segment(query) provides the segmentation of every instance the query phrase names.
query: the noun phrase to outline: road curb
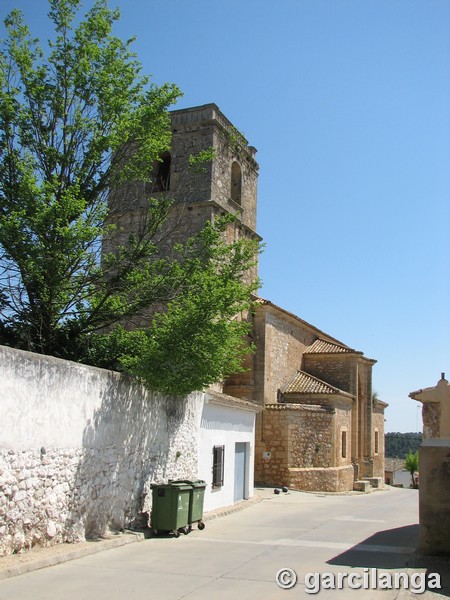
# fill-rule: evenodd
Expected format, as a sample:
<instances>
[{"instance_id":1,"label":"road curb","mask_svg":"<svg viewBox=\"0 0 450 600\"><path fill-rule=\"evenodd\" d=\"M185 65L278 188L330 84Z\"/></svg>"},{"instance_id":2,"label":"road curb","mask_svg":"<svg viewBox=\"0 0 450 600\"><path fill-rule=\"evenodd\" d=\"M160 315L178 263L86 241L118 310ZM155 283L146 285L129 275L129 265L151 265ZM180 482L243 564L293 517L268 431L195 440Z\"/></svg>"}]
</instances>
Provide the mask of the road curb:
<instances>
[{"instance_id":1,"label":"road curb","mask_svg":"<svg viewBox=\"0 0 450 600\"><path fill-rule=\"evenodd\" d=\"M78 544L59 544L49 548L42 548L43 552L47 551L46 556L38 556L40 549L36 549L37 556L33 556L33 550L16 556L17 564L2 568L0 559L0 581L34 571L107 550L133 543L142 541L147 538L144 532L127 530L125 532L111 538L82 542ZM238 512L261 501L261 497L255 496L238 504L204 513L203 518L205 522Z\"/></svg>"},{"instance_id":2,"label":"road curb","mask_svg":"<svg viewBox=\"0 0 450 600\"><path fill-rule=\"evenodd\" d=\"M232 505L222 508L204 513L202 521L206 522L212 520L238 512L258 503L263 500L263 497L255 496L247 500L245 500L238 504Z\"/></svg>"},{"instance_id":3,"label":"road curb","mask_svg":"<svg viewBox=\"0 0 450 600\"><path fill-rule=\"evenodd\" d=\"M144 534L139 532L127 532L107 539L96 540L87 542L81 542L78 548L76 543L73 547L67 548L68 544L54 546L56 554L50 554L46 556L32 556L32 550L23 555L17 556L18 564L3 568L1 568L1 558L0 561L0 580L6 579L65 562L110 549L145 540ZM20 558L25 562L19 562Z\"/></svg>"}]
</instances>

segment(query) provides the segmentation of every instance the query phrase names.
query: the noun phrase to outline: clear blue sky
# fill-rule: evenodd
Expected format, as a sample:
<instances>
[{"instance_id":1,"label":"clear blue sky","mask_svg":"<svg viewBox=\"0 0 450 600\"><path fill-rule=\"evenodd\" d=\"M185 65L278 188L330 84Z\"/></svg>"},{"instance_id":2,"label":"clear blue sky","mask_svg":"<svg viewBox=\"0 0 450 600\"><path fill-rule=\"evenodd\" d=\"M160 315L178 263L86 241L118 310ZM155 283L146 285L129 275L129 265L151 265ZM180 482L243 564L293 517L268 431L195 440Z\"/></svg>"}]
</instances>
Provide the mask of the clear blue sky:
<instances>
[{"instance_id":1,"label":"clear blue sky","mask_svg":"<svg viewBox=\"0 0 450 600\"><path fill-rule=\"evenodd\" d=\"M414 431L422 428L418 405L407 397L410 391L436 384L443 370L450 377L450 2L439 0L112 0L110 5L120 7L123 15L114 32L122 38L138 35L135 48L147 74L152 74L155 83L175 82L185 93L177 109L214 102L257 148L260 167L258 215L258 230L267 245L260 263L261 295L378 361L373 370L373 387L388 404L386 431ZM3 0L0 7L1 18L14 6L23 9L35 34L46 40L47 0Z\"/></svg>"}]
</instances>

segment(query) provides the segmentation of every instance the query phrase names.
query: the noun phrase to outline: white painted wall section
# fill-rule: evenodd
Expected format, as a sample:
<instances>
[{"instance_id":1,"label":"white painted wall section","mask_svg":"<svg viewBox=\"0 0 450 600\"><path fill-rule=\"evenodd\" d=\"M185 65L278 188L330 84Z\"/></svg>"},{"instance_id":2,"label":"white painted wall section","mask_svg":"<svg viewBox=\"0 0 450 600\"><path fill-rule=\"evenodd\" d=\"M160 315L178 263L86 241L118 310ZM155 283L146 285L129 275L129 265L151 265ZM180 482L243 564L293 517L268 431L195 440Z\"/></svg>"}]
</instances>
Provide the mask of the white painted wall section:
<instances>
[{"instance_id":1,"label":"white painted wall section","mask_svg":"<svg viewBox=\"0 0 450 600\"><path fill-rule=\"evenodd\" d=\"M233 504L235 488L235 443L246 443L245 499L254 495L254 447L255 425L255 411L219 405L213 403L206 393L201 420L198 451L199 461L199 478L206 481L204 512ZM213 446L225 446L224 465L224 482L222 488L212 489Z\"/></svg>"}]
</instances>

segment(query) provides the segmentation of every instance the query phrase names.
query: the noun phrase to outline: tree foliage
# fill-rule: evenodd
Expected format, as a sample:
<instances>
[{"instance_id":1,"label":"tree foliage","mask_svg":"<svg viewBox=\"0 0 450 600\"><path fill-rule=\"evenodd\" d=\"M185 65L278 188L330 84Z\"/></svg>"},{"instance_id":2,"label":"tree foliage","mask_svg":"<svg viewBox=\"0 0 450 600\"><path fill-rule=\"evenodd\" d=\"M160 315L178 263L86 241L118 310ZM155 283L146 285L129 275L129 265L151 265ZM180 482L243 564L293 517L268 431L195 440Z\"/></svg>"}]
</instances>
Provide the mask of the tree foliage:
<instances>
[{"instance_id":1,"label":"tree foliage","mask_svg":"<svg viewBox=\"0 0 450 600\"><path fill-rule=\"evenodd\" d=\"M412 482L412 487L416 489L417 485L414 475L419 469L419 458L418 451L414 452L409 451L405 459L405 469L410 473Z\"/></svg>"},{"instance_id":2,"label":"tree foliage","mask_svg":"<svg viewBox=\"0 0 450 600\"><path fill-rule=\"evenodd\" d=\"M171 394L182 395L201 389L230 375L242 371L242 360L244 355L253 350L252 345L245 342L244 337L250 330L250 323L247 317L252 308L252 294L256 291L257 281L243 283L244 274L254 263L258 250L258 244L255 240L242 239L230 244L223 243L223 234L233 217L224 217L205 227L188 245L195 252L184 261L182 271L187 274L185 283L180 286L175 298L168 304L167 310L156 314L150 326L144 330L127 331L119 326L111 335L95 337L94 352L100 353L94 362L102 365L102 357L106 358L106 367L111 358L118 360L119 367L140 378L146 385Z\"/></svg>"},{"instance_id":3,"label":"tree foliage","mask_svg":"<svg viewBox=\"0 0 450 600\"><path fill-rule=\"evenodd\" d=\"M97 285L104 275L99 265L99 255L107 210L106 193L118 180L148 177L148 165L170 144L170 127L167 109L180 93L173 85L155 86L139 74L140 67L130 49L130 42L124 43L111 35L112 25L119 15L108 8L105 1L98 0L79 25L73 25L80 0L50 0L49 17L54 24L55 36L47 56L30 34L19 11L14 10L5 21L8 33L0 55L0 231L1 339L26 349L64 356L68 344L82 333L107 324L110 320L111 292L100 298ZM124 263L144 258L149 249L142 244L129 249ZM155 215L163 209L160 205L152 205ZM114 265L117 273L122 265Z\"/></svg>"},{"instance_id":4,"label":"tree foliage","mask_svg":"<svg viewBox=\"0 0 450 600\"><path fill-rule=\"evenodd\" d=\"M155 85L141 74L141 66L131 50L132 39L124 42L111 34L119 14L108 7L106 0L97 0L81 21L77 15L81 0L49 0L49 17L56 32L46 53L32 37L20 11L14 10L6 19L7 36L0 51L0 343L28 350L101 365L125 368L161 390L183 393L202 386L236 368L245 350L239 337L246 329L245 322L232 318L248 308L256 283L245 285L240 278L258 253L257 243L243 240L227 247L221 239L227 221L218 221L184 246L175 248L170 260L161 252L155 239L170 210L171 200L164 197L148 198L148 216L144 230L128 237L126 244L100 259L103 238L112 232L108 222L108 191L128 182L150 182L152 163L170 147L171 130L168 109L181 94L174 84ZM156 304L169 306L145 331L128 332L118 324L137 312ZM210 153L191 159L191 167L198 170ZM190 369L197 369L198 379L186 376Z\"/></svg>"}]
</instances>

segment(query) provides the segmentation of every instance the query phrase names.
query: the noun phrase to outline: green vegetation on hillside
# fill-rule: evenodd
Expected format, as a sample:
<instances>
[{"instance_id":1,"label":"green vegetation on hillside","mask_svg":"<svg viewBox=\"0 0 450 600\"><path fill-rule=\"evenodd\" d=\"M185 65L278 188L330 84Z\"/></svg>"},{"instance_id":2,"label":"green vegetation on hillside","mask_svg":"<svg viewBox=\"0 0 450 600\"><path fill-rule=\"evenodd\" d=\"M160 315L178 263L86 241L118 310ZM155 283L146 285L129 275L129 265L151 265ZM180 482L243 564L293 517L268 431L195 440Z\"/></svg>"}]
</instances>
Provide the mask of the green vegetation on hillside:
<instances>
[{"instance_id":1,"label":"green vegetation on hillside","mask_svg":"<svg viewBox=\"0 0 450 600\"><path fill-rule=\"evenodd\" d=\"M398 458L405 459L409 452L416 453L422 442L422 433L418 432L411 432L405 433L394 432L385 434L385 456L391 458Z\"/></svg>"}]
</instances>

